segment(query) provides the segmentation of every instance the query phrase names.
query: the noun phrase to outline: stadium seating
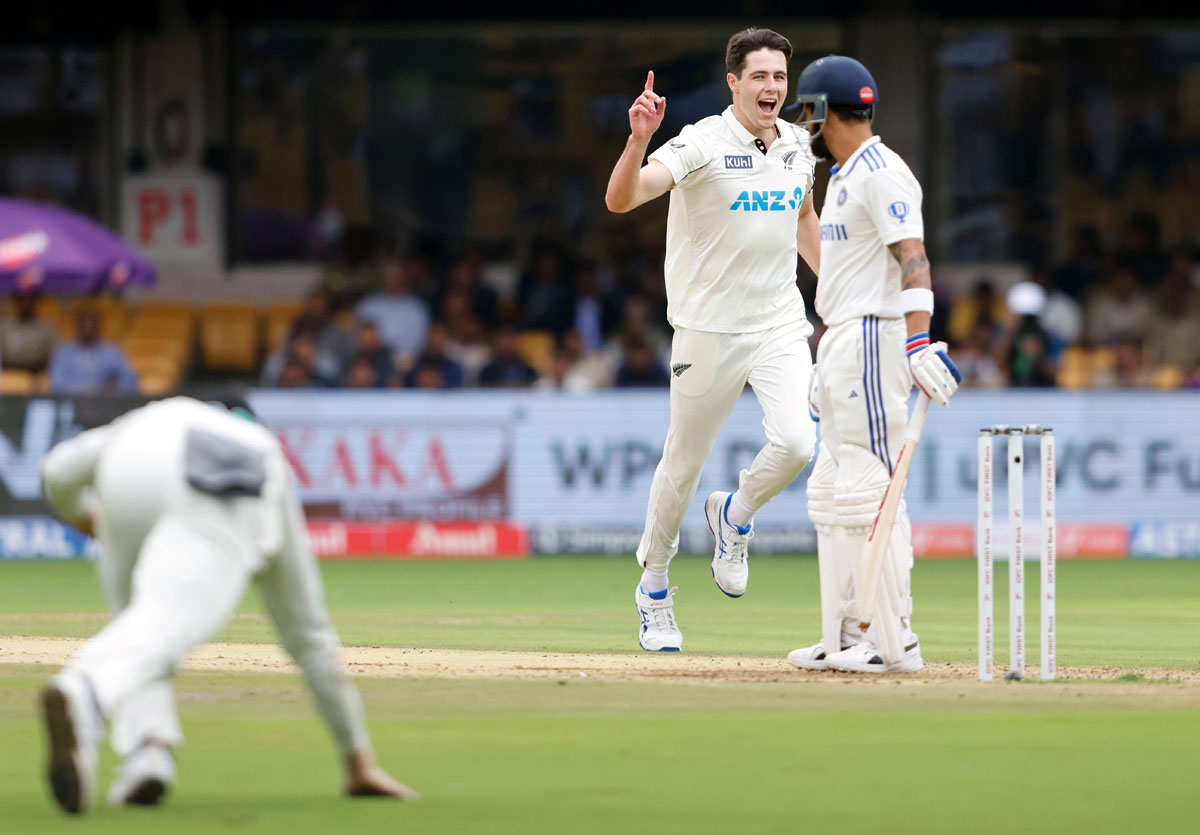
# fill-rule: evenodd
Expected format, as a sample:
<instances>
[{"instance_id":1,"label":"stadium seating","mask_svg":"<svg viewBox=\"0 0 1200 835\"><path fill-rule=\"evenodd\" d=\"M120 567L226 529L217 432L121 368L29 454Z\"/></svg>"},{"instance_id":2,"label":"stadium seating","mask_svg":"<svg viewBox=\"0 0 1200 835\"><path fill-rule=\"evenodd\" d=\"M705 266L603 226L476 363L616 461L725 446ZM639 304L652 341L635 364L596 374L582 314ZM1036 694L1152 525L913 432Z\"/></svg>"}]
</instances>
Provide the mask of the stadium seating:
<instances>
[{"instance_id":1,"label":"stadium seating","mask_svg":"<svg viewBox=\"0 0 1200 835\"><path fill-rule=\"evenodd\" d=\"M202 307L200 326L200 348L201 364L206 369L216 371L254 372L258 369L260 340L259 335L259 317L256 305L253 301L232 300L208 303Z\"/></svg>"}]
</instances>

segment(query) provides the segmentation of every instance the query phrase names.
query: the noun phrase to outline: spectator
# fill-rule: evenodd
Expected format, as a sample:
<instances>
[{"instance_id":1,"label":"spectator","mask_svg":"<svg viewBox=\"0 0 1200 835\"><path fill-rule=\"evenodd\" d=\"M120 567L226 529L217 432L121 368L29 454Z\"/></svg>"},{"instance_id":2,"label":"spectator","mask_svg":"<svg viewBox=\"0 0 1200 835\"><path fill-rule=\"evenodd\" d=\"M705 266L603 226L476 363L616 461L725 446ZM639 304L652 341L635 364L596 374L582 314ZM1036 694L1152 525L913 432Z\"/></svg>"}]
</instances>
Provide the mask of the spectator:
<instances>
[{"instance_id":1,"label":"spectator","mask_svg":"<svg viewBox=\"0 0 1200 835\"><path fill-rule=\"evenodd\" d=\"M1123 228L1121 245L1116 258L1131 271L1139 288L1149 291L1156 288L1167 272L1168 260L1161 248L1159 223L1155 217L1147 213L1139 213L1130 217Z\"/></svg>"},{"instance_id":2,"label":"spectator","mask_svg":"<svg viewBox=\"0 0 1200 835\"><path fill-rule=\"evenodd\" d=\"M612 386L613 380L613 372L607 355L602 351L585 352L582 347L582 341L578 332L574 329L567 331L553 357L550 374L539 379L538 387L544 389L559 389L576 392L583 392Z\"/></svg>"},{"instance_id":3,"label":"spectator","mask_svg":"<svg viewBox=\"0 0 1200 835\"><path fill-rule=\"evenodd\" d=\"M1200 353L1195 358L1190 364L1190 369L1185 367L1185 376L1180 386L1187 389L1200 390Z\"/></svg>"},{"instance_id":4,"label":"spectator","mask_svg":"<svg viewBox=\"0 0 1200 835\"><path fill-rule=\"evenodd\" d=\"M99 339L99 319L95 312L84 310L76 318L77 340L57 346L50 361L50 384L52 393L70 395L131 394L137 391L138 379L121 348Z\"/></svg>"},{"instance_id":5,"label":"spectator","mask_svg":"<svg viewBox=\"0 0 1200 835\"><path fill-rule=\"evenodd\" d=\"M1020 319L1015 330L1008 357L1008 369L1009 385L1016 387L1053 387L1056 382L1055 371L1049 360L1048 339L1038 324L1036 316L1026 315Z\"/></svg>"},{"instance_id":6,"label":"spectator","mask_svg":"<svg viewBox=\"0 0 1200 835\"><path fill-rule=\"evenodd\" d=\"M586 265L576 274L573 307L573 331L581 342L581 347L584 352L600 351L604 345L604 305L597 288L597 275L595 267L591 265Z\"/></svg>"},{"instance_id":7,"label":"spectator","mask_svg":"<svg viewBox=\"0 0 1200 835\"><path fill-rule=\"evenodd\" d=\"M1178 252L1172 258L1171 268L1157 295L1156 311L1145 343L1145 362L1151 369L1172 364L1184 370L1195 356L1200 342L1200 293L1191 283L1191 259L1185 252Z\"/></svg>"},{"instance_id":8,"label":"spectator","mask_svg":"<svg viewBox=\"0 0 1200 835\"><path fill-rule=\"evenodd\" d=\"M318 385L318 381L313 376L309 367L299 360L289 358L281 369L276 385L280 388L306 388Z\"/></svg>"},{"instance_id":9,"label":"spectator","mask_svg":"<svg viewBox=\"0 0 1200 835\"><path fill-rule=\"evenodd\" d=\"M0 367L8 369L19 369L37 373L46 370L58 339L57 329L51 324L36 317L37 296L30 294L13 296L14 314L10 319L0 320Z\"/></svg>"},{"instance_id":10,"label":"spectator","mask_svg":"<svg viewBox=\"0 0 1200 835\"><path fill-rule=\"evenodd\" d=\"M406 376L406 385L410 387L431 388L461 388L464 381L464 371L461 365L448 357L447 352L448 337L446 326L440 322L434 322L430 329L429 337L424 350L417 360L413 368ZM427 384L420 384L420 380L425 380ZM435 370L438 376L432 375Z\"/></svg>"},{"instance_id":11,"label":"spectator","mask_svg":"<svg viewBox=\"0 0 1200 835\"><path fill-rule=\"evenodd\" d=\"M368 387L381 387L386 386L396 369L391 355L383 344L377 328L371 322L361 322L356 332L356 352L346 373L342 380L342 385L361 388Z\"/></svg>"},{"instance_id":12,"label":"spectator","mask_svg":"<svg viewBox=\"0 0 1200 835\"><path fill-rule=\"evenodd\" d=\"M1053 356L1058 357L1062 349L1079 341L1083 334L1084 318L1083 309L1077 300L1061 288L1051 284L1052 279L1043 271L1037 271L1034 281L1047 289L1045 303L1039 315L1039 325L1049 338Z\"/></svg>"},{"instance_id":13,"label":"spectator","mask_svg":"<svg viewBox=\"0 0 1200 835\"><path fill-rule=\"evenodd\" d=\"M555 247L543 246L534 257L532 268L521 280L521 324L524 329L550 331L558 336L572 324L571 294L568 290L565 259Z\"/></svg>"},{"instance_id":14,"label":"spectator","mask_svg":"<svg viewBox=\"0 0 1200 835\"><path fill-rule=\"evenodd\" d=\"M439 307L444 307L446 296L452 293L462 293L466 298L468 307L471 313L488 326L496 323L498 314L499 298L496 292L481 281L481 272L482 262L480 254L476 252L455 262L450 271L446 288L441 294Z\"/></svg>"},{"instance_id":15,"label":"spectator","mask_svg":"<svg viewBox=\"0 0 1200 835\"><path fill-rule=\"evenodd\" d=\"M1130 336L1122 336L1114 343L1116 386L1124 388L1141 388L1148 387L1151 381L1150 374L1145 365L1141 342L1137 338Z\"/></svg>"},{"instance_id":16,"label":"spectator","mask_svg":"<svg viewBox=\"0 0 1200 835\"><path fill-rule=\"evenodd\" d=\"M1100 286L1104 256L1100 233L1095 227L1085 226L1075 229L1072 239L1071 251L1066 261L1055 270L1052 284L1077 301L1082 301L1090 290Z\"/></svg>"},{"instance_id":17,"label":"spectator","mask_svg":"<svg viewBox=\"0 0 1200 835\"><path fill-rule=\"evenodd\" d=\"M1004 298L997 294L993 282L988 278L982 278L975 283L969 293L958 297L952 304L947 329L952 343L967 343L973 329L982 325L988 326L997 331L1002 330L1007 323L1009 314Z\"/></svg>"},{"instance_id":18,"label":"spectator","mask_svg":"<svg viewBox=\"0 0 1200 835\"><path fill-rule=\"evenodd\" d=\"M344 364L350 361L354 353L354 345L349 335L332 320L332 299L330 293L321 286L311 290L305 298L303 311L293 325L292 332L302 327L314 336L319 352L335 357L339 364Z\"/></svg>"},{"instance_id":19,"label":"spectator","mask_svg":"<svg viewBox=\"0 0 1200 835\"><path fill-rule=\"evenodd\" d=\"M645 338L631 337L625 342L624 360L617 373L616 382L617 387L638 387L667 386L670 381L669 372L659 360L653 347Z\"/></svg>"},{"instance_id":20,"label":"spectator","mask_svg":"<svg viewBox=\"0 0 1200 835\"><path fill-rule=\"evenodd\" d=\"M321 328L319 321L301 316L286 342L270 355L264 365L260 380L262 386L269 387L280 385L284 366L290 362L298 362L306 371L307 378L313 381L313 385L328 386L341 377L341 363L335 355L320 348L318 340Z\"/></svg>"},{"instance_id":21,"label":"spectator","mask_svg":"<svg viewBox=\"0 0 1200 835\"><path fill-rule=\"evenodd\" d=\"M1087 331L1089 340L1095 344L1102 345L1111 342L1119 336L1128 335L1139 339L1145 336L1153 317L1153 310L1147 295L1139 289L1136 275L1128 265L1120 264L1112 271L1104 288L1092 296L1087 306Z\"/></svg>"},{"instance_id":22,"label":"spectator","mask_svg":"<svg viewBox=\"0 0 1200 835\"><path fill-rule=\"evenodd\" d=\"M493 340L493 359L480 370L480 384L485 387L502 388L520 388L532 386L537 377L536 371L521 359L517 350L517 332L510 326L503 326L495 332Z\"/></svg>"},{"instance_id":23,"label":"spectator","mask_svg":"<svg viewBox=\"0 0 1200 835\"><path fill-rule=\"evenodd\" d=\"M966 341L955 344L953 355L963 377L962 386L985 388L996 388L1004 386L1006 381L1000 365L996 360L995 335L995 324L985 315L971 332Z\"/></svg>"},{"instance_id":24,"label":"spectator","mask_svg":"<svg viewBox=\"0 0 1200 835\"><path fill-rule=\"evenodd\" d=\"M352 361L341 382L343 388L367 389L380 387L381 383L375 367L367 359L359 358Z\"/></svg>"},{"instance_id":25,"label":"spectator","mask_svg":"<svg viewBox=\"0 0 1200 835\"><path fill-rule=\"evenodd\" d=\"M463 367L465 385L478 385L480 371L491 360L491 348L487 340L483 324L479 318L471 313L466 295L458 291L452 291L443 301L443 313L447 331L446 353Z\"/></svg>"},{"instance_id":26,"label":"spectator","mask_svg":"<svg viewBox=\"0 0 1200 835\"><path fill-rule=\"evenodd\" d=\"M426 303L413 292L412 280L405 265L396 259L388 259L383 266L383 290L365 297L355 309L355 317L360 322L370 322L376 327L385 346L394 353L415 357L423 347L427 338L430 320L430 312Z\"/></svg>"}]
</instances>

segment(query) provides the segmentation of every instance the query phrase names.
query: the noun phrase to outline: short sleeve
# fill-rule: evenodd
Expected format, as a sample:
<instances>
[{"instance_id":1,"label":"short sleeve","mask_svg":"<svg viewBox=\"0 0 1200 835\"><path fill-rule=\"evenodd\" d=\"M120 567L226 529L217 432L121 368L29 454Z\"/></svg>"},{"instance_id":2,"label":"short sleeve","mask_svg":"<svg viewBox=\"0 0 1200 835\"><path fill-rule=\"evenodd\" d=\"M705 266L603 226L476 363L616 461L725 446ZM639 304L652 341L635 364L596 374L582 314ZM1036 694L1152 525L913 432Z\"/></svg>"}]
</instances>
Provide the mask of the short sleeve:
<instances>
[{"instance_id":1,"label":"short sleeve","mask_svg":"<svg viewBox=\"0 0 1200 835\"><path fill-rule=\"evenodd\" d=\"M649 159L658 161L667 167L671 174L675 185L679 184L691 174L707 165L712 157L710 144L694 125L686 125L678 136L669 140L649 155Z\"/></svg>"},{"instance_id":2,"label":"short sleeve","mask_svg":"<svg viewBox=\"0 0 1200 835\"><path fill-rule=\"evenodd\" d=\"M883 244L887 246L904 239L913 238L923 240L923 221L921 212L922 192L914 177L905 171L886 168L871 174L864 182L864 203L871 216Z\"/></svg>"}]
</instances>

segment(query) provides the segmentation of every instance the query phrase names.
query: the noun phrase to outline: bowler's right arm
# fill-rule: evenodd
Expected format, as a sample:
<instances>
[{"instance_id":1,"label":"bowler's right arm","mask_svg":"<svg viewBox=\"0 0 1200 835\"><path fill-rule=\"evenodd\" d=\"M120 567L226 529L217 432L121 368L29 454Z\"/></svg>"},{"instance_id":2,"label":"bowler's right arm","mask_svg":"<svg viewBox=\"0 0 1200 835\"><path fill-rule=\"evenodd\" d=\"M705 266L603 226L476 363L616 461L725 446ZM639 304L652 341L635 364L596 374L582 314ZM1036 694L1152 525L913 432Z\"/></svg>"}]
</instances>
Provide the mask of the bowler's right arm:
<instances>
[{"instance_id":1,"label":"bowler's right arm","mask_svg":"<svg viewBox=\"0 0 1200 835\"><path fill-rule=\"evenodd\" d=\"M625 148L610 177L605 198L607 208L616 213L627 212L667 192L674 184L673 176L666 166L654 160L642 166L651 137L661 124L665 112L666 100L653 92L654 74L649 71L644 91L629 109L631 133Z\"/></svg>"}]
</instances>

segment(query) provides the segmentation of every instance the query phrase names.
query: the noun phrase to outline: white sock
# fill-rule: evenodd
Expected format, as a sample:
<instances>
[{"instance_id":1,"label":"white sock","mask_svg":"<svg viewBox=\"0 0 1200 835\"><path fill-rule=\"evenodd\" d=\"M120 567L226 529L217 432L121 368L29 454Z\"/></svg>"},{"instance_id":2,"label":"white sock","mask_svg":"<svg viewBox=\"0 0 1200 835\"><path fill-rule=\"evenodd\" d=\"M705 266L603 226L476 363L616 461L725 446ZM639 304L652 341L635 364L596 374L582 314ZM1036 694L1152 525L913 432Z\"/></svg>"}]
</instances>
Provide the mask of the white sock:
<instances>
[{"instance_id":1,"label":"white sock","mask_svg":"<svg viewBox=\"0 0 1200 835\"><path fill-rule=\"evenodd\" d=\"M755 513L755 509L749 507L743 499L739 490L734 492L727 508L726 515L726 520L731 524L740 527L744 527L750 523Z\"/></svg>"},{"instance_id":2,"label":"white sock","mask_svg":"<svg viewBox=\"0 0 1200 835\"><path fill-rule=\"evenodd\" d=\"M667 570L655 571L648 568L644 570L641 580L641 586L643 591L647 594L651 594L664 591L668 588L668 574Z\"/></svg>"}]
</instances>

